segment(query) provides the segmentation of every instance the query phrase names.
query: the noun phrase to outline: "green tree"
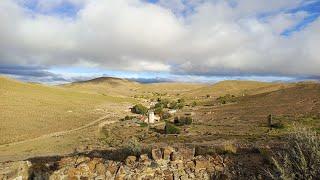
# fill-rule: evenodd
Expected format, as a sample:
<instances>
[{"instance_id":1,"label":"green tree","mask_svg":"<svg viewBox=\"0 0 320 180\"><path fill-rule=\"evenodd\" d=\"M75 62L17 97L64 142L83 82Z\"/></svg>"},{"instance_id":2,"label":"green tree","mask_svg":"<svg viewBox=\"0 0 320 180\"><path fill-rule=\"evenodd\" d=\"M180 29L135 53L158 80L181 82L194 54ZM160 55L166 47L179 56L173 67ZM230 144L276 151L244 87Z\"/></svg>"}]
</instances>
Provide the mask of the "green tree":
<instances>
[{"instance_id":1,"label":"green tree","mask_svg":"<svg viewBox=\"0 0 320 180\"><path fill-rule=\"evenodd\" d=\"M130 110L134 113L139 114L143 114L143 115L147 113L148 112L148 108L142 105L142 104L138 104L136 105Z\"/></svg>"}]
</instances>

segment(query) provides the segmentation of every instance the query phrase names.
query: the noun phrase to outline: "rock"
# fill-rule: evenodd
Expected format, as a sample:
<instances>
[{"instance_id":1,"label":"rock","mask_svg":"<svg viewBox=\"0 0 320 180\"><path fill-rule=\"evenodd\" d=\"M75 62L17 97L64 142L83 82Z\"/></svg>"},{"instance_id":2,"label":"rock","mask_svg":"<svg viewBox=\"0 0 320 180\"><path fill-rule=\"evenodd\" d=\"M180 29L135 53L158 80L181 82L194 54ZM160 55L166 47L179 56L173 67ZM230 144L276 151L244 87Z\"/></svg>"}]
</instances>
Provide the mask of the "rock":
<instances>
[{"instance_id":1,"label":"rock","mask_svg":"<svg viewBox=\"0 0 320 180\"><path fill-rule=\"evenodd\" d=\"M183 158L180 153L176 152L172 152L171 157L170 155L170 160L172 161L176 161L184 159Z\"/></svg>"},{"instance_id":2,"label":"rock","mask_svg":"<svg viewBox=\"0 0 320 180\"><path fill-rule=\"evenodd\" d=\"M166 160L170 160L171 154L175 151L174 148L170 147L170 146L163 148L163 159Z\"/></svg>"},{"instance_id":3,"label":"rock","mask_svg":"<svg viewBox=\"0 0 320 180\"><path fill-rule=\"evenodd\" d=\"M109 174L113 175L111 176L115 175L116 171L117 173L118 167L118 166L116 162L112 161L108 161L107 166L107 171L111 173Z\"/></svg>"},{"instance_id":4,"label":"rock","mask_svg":"<svg viewBox=\"0 0 320 180\"><path fill-rule=\"evenodd\" d=\"M118 180L123 180L127 174L126 170L125 170L124 166L120 166L120 167L117 172L115 179Z\"/></svg>"},{"instance_id":5,"label":"rock","mask_svg":"<svg viewBox=\"0 0 320 180\"><path fill-rule=\"evenodd\" d=\"M163 173L164 174L163 178L166 180L174 180L174 178L173 173L169 170L164 170Z\"/></svg>"},{"instance_id":6,"label":"rock","mask_svg":"<svg viewBox=\"0 0 320 180\"><path fill-rule=\"evenodd\" d=\"M195 168L195 164L194 161L189 160L189 161L186 162L185 165L186 168L193 169Z\"/></svg>"},{"instance_id":7,"label":"rock","mask_svg":"<svg viewBox=\"0 0 320 180\"><path fill-rule=\"evenodd\" d=\"M131 167L134 166L135 163L137 158L134 156L128 156L125 161L125 163L126 165Z\"/></svg>"},{"instance_id":8,"label":"rock","mask_svg":"<svg viewBox=\"0 0 320 180\"><path fill-rule=\"evenodd\" d=\"M186 160L190 160L194 158L195 152L195 148L180 148L179 147L178 152L183 159Z\"/></svg>"},{"instance_id":9,"label":"rock","mask_svg":"<svg viewBox=\"0 0 320 180\"><path fill-rule=\"evenodd\" d=\"M139 161L145 165L150 165L151 164L151 160L149 158L147 154L143 154L141 155L140 156Z\"/></svg>"},{"instance_id":10,"label":"rock","mask_svg":"<svg viewBox=\"0 0 320 180\"><path fill-rule=\"evenodd\" d=\"M147 154L144 154L140 155L140 159L139 157L140 161L144 161L149 160L149 158Z\"/></svg>"},{"instance_id":11,"label":"rock","mask_svg":"<svg viewBox=\"0 0 320 180\"><path fill-rule=\"evenodd\" d=\"M105 175L106 173L106 168L104 164L100 163L99 162L96 166L96 173L99 175Z\"/></svg>"},{"instance_id":12,"label":"rock","mask_svg":"<svg viewBox=\"0 0 320 180\"><path fill-rule=\"evenodd\" d=\"M209 168L210 164L209 161L202 156L198 156L195 160L195 170L197 171L204 170L208 168Z\"/></svg>"},{"instance_id":13,"label":"rock","mask_svg":"<svg viewBox=\"0 0 320 180\"><path fill-rule=\"evenodd\" d=\"M152 149L152 153L151 151L152 155L153 160L157 161L162 159L162 154L161 149L155 148L157 149Z\"/></svg>"},{"instance_id":14,"label":"rock","mask_svg":"<svg viewBox=\"0 0 320 180\"><path fill-rule=\"evenodd\" d=\"M18 162L14 162L2 163L0 165L0 177L5 180L7 179L28 180L30 175L29 173L31 166L32 165L30 161L16 161Z\"/></svg>"}]
</instances>

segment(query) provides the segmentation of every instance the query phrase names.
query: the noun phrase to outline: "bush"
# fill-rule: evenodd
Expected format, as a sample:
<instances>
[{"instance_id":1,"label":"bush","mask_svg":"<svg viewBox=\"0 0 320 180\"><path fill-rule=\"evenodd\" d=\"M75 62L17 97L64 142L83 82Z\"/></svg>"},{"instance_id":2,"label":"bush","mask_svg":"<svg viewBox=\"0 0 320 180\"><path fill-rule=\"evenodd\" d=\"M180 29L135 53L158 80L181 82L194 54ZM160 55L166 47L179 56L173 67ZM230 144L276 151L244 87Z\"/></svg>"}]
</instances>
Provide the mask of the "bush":
<instances>
[{"instance_id":1,"label":"bush","mask_svg":"<svg viewBox=\"0 0 320 180\"><path fill-rule=\"evenodd\" d=\"M269 175L272 179L316 179L320 177L320 140L316 133L302 128L296 128L292 134L288 138L286 142L288 143L284 151L279 152L277 156L271 158L273 162L273 167L267 171Z\"/></svg>"},{"instance_id":2,"label":"bush","mask_svg":"<svg viewBox=\"0 0 320 180\"><path fill-rule=\"evenodd\" d=\"M193 107L197 106L197 102L195 101L193 101L191 105Z\"/></svg>"},{"instance_id":3,"label":"bush","mask_svg":"<svg viewBox=\"0 0 320 180\"><path fill-rule=\"evenodd\" d=\"M130 110L134 113L139 114L143 114L143 115L147 113L148 110L149 109L141 104L138 104L136 105Z\"/></svg>"},{"instance_id":4,"label":"bush","mask_svg":"<svg viewBox=\"0 0 320 180\"><path fill-rule=\"evenodd\" d=\"M155 104L155 108L161 107L162 108L168 108L168 106L170 102L171 101L167 99L163 99L159 98L158 101L158 102L159 103Z\"/></svg>"},{"instance_id":5,"label":"bush","mask_svg":"<svg viewBox=\"0 0 320 180\"><path fill-rule=\"evenodd\" d=\"M161 116L163 113L163 108L162 107L158 107L154 109L154 113Z\"/></svg>"},{"instance_id":6,"label":"bush","mask_svg":"<svg viewBox=\"0 0 320 180\"><path fill-rule=\"evenodd\" d=\"M170 123L167 122L165 126L165 133L168 134L179 134L180 133L180 129L175 126L174 124Z\"/></svg>"},{"instance_id":7,"label":"bush","mask_svg":"<svg viewBox=\"0 0 320 180\"><path fill-rule=\"evenodd\" d=\"M278 122L270 125L272 126L270 127L277 129L284 129L285 127L285 126L282 122Z\"/></svg>"},{"instance_id":8,"label":"bush","mask_svg":"<svg viewBox=\"0 0 320 180\"><path fill-rule=\"evenodd\" d=\"M192 123L192 118L189 116L185 116L187 117L182 117L178 118L180 117L175 117L174 120L174 124L178 126L189 125L193 124Z\"/></svg>"},{"instance_id":9,"label":"bush","mask_svg":"<svg viewBox=\"0 0 320 180\"><path fill-rule=\"evenodd\" d=\"M125 121L134 119L136 117L134 116L127 116L129 115L125 116L125 118L121 119L121 121Z\"/></svg>"},{"instance_id":10,"label":"bush","mask_svg":"<svg viewBox=\"0 0 320 180\"><path fill-rule=\"evenodd\" d=\"M140 127L147 127L148 125L148 124L144 122L140 122L142 123L139 123Z\"/></svg>"},{"instance_id":11,"label":"bush","mask_svg":"<svg viewBox=\"0 0 320 180\"><path fill-rule=\"evenodd\" d=\"M237 150L237 148L234 144L229 141L227 141L223 143L223 153L228 154L236 154Z\"/></svg>"},{"instance_id":12,"label":"bush","mask_svg":"<svg viewBox=\"0 0 320 180\"><path fill-rule=\"evenodd\" d=\"M138 140L135 138L131 138L124 146L124 151L125 149L126 153L133 155L137 155L136 156L140 154L141 154L142 147Z\"/></svg>"}]
</instances>

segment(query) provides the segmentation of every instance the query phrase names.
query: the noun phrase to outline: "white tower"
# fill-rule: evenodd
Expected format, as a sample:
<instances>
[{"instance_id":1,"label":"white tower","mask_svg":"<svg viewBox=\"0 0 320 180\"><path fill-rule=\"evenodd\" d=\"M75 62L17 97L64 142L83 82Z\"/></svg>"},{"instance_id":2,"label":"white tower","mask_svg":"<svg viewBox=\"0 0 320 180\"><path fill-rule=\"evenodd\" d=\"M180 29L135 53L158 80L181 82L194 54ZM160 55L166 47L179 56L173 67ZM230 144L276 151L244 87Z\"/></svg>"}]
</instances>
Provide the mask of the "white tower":
<instances>
[{"instance_id":1,"label":"white tower","mask_svg":"<svg viewBox=\"0 0 320 180\"><path fill-rule=\"evenodd\" d=\"M155 122L155 116L153 111L149 111L148 114L148 123L150 124L154 124Z\"/></svg>"}]
</instances>

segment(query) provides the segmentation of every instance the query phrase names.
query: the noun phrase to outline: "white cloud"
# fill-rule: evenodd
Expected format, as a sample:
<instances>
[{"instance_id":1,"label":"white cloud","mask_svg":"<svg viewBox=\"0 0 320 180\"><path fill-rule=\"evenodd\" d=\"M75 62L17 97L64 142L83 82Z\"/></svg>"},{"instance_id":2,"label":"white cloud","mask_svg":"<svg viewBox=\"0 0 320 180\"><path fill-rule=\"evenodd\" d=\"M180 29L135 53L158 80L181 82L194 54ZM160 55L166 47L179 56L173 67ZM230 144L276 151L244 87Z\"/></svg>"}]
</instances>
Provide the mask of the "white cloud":
<instances>
[{"instance_id":1,"label":"white cloud","mask_svg":"<svg viewBox=\"0 0 320 180\"><path fill-rule=\"evenodd\" d=\"M194 1L176 0L172 1L162 0L157 5L138 0L110 0L106 1L92 0L68 0L68 3L72 3L81 8L75 16L71 18L41 13L63 4L66 0L55 1L51 0L39 1L38 6L40 13L30 11L14 1L2 0L0 4L0 64L14 64L25 65L32 64L46 66L69 66L76 65L102 67L108 69L132 71L153 71L177 73L210 75L221 74L303 75L320 75L320 61L317 57L317 48L320 44L319 33L320 23L319 19L303 30L285 38L279 34L287 29L291 28L309 14L306 12L300 11L293 13L285 11L301 4L302 0L261 0L235 0L223 1L219 0L209 1L200 0ZM181 16L177 14L185 11L189 12ZM268 14L264 19L258 17L264 14Z\"/></svg>"}]
</instances>

